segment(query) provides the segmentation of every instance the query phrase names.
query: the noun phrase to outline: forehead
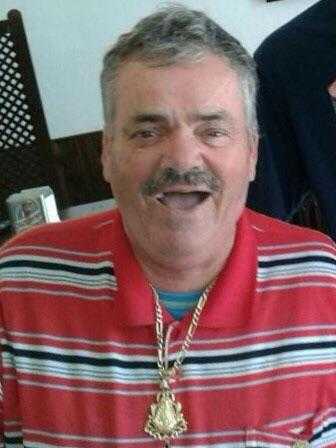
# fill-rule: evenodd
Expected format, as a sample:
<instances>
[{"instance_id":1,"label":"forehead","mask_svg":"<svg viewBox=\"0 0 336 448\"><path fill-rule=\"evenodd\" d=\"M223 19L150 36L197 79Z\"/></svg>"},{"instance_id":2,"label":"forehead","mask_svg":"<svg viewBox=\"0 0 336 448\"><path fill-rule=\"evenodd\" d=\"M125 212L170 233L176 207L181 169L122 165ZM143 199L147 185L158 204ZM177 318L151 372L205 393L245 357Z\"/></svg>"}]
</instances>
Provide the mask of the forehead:
<instances>
[{"instance_id":1,"label":"forehead","mask_svg":"<svg viewBox=\"0 0 336 448\"><path fill-rule=\"evenodd\" d=\"M202 60L195 62L186 62L160 67L152 67L140 61L130 61L123 64L118 73L116 103L116 119L126 119L130 114L146 112L161 112L176 114L193 114L201 112L209 113L220 110L226 110L239 119L243 119L243 103L238 76L225 59L208 53Z\"/></svg>"}]
</instances>

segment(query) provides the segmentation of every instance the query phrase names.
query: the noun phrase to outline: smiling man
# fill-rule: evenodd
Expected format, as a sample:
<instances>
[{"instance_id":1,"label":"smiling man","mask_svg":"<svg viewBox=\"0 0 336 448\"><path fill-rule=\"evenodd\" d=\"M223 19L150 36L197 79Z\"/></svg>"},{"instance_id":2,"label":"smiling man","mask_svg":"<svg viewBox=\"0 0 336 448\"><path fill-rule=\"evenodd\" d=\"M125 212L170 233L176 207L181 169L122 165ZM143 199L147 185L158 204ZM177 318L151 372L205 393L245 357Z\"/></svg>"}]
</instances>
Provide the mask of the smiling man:
<instances>
[{"instance_id":1,"label":"smiling man","mask_svg":"<svg viewBox=\"0 0 336 448\"><path fill-rule=\"evenodd\" d=\"M253 180L256 161L257 137L247 128L244 103L240 88L239 76L226 60L205 50L203 55L195 61L190 57L176 64L166 61L163 53L161 66L157 67L159 59L153 65L137 59L137 55L131 56L127 62L121 63L115 88L115 116L106 123L103 154L104 178L111 183L113 193L120 207L126 232L135 253L151 284L166 290L185 291L205 288L215 277L221 269L232 248L237 222L244 207L249 181ZM108 87L108 73L106 67L102 77Z\"/></svg>"},{"instance_id":2,"label":"smiling man","mask_svg":"<svg viewBox=\"0 0 336 448\"><path fill-rule=\"evenodd\" d=\"M329 238L317 232L288 225L244 208L249 184L255 177L258 137L255 109L256 76L254 62L239 43L203 13L173 5L141 20L130 33L124 34L105 56L102 77L105 123L102 157L103 170L119 208L68 222L41 226L17 236L1 250L0 268L3 410L1 415L5 446L46 447L215 447L331 447L336 445L336 368L336 248Z\"/></svg>"}]
</instances>

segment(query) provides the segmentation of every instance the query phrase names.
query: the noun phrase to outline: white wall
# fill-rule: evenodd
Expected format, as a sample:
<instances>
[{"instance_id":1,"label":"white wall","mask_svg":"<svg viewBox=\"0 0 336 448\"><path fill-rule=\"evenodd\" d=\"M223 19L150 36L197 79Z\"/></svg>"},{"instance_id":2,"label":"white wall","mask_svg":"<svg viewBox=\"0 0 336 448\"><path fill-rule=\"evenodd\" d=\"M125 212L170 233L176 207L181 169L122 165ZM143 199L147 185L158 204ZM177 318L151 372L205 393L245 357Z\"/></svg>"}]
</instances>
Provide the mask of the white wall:
<instances>
[{"instance_id":1,"label":"white wall","mask_svg":"<svg viewBox=\"0 0 336 448\"><path fill-rule=\"evenodd\" d=\"M0 0L0 20L5 19L8 11L14 8L20 10L23 16L33 61L51 137L55 138L102 129L102 117L99 87L99 75L102 57L105 51L121 32L125 32L141 17L153 11L156 6L163 3L158 0ZM181 3L204 10L243 43L252 53L262 40L274 30L316 2L318 0L283 0L269 4L264 0L182 0Z\"/></svg>"}]
</instances>

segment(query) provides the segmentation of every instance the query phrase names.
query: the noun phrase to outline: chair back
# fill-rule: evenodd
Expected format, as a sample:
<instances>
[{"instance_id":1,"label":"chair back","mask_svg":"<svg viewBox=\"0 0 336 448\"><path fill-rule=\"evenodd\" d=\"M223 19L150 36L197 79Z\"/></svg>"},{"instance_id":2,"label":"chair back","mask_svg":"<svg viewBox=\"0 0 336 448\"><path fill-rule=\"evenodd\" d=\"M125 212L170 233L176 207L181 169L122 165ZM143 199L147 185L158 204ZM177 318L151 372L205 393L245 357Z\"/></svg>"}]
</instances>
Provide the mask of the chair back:
<instances>
[{"instance_id":1,"label":"chair back","mask_svg":"<svg viewBox=\"0 0 336 448\"><path fill-rule=\"evenodd\" d=\"M18 10L11 10L8 14L8 19L0 22L0 217L7 216L5 201L10 194L18 192L22 189L48 185L54 190L57 200L58 192L58 181L56 176L55 163L45 117L31 58L21 15Z\"/></svg>"}]
</instances>

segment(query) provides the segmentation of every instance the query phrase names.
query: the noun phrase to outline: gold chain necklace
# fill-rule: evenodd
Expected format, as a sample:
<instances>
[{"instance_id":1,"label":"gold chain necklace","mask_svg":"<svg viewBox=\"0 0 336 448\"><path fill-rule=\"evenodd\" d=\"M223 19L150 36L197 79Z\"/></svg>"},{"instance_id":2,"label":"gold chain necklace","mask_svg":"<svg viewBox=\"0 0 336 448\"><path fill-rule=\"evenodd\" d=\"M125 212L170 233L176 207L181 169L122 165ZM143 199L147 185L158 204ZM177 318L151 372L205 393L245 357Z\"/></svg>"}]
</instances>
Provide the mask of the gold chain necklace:
<instances>
[{"instance_id":1,"label":"gold chain necklace","mask_svg":"<svg viewBox=\"0 0 336 448\"><path fill-rule=\"evenodd\" d=\"M164 355L167 349L164 339L163 316L162 310L157 292L152 286L155 301L156 317L156 331L158 351L158 359L157 363L159 372L160 391L157 395L156 402L151 405L150 410L150 414L145 426L145 431L153 437L165 441L165 446L169 447L169 440L177 437L187 430L187 423L183 415L181 403L177 401L171 388L171 384L175 379L177 374L180 369L187 352L191 344L200 316L208 297L212 284L210 284L204 291L200 298L194 311L192 317L185 339L172 367L168 367L168 359Z\"/></svg>"}]
</instances>

